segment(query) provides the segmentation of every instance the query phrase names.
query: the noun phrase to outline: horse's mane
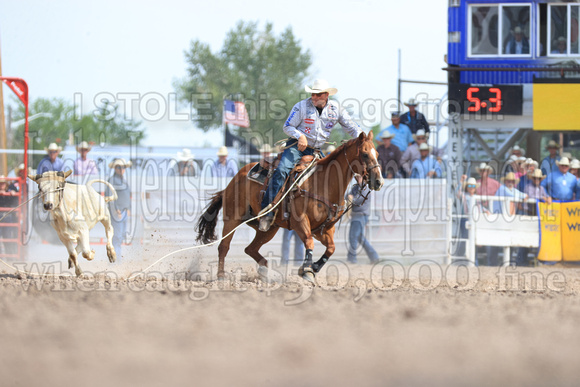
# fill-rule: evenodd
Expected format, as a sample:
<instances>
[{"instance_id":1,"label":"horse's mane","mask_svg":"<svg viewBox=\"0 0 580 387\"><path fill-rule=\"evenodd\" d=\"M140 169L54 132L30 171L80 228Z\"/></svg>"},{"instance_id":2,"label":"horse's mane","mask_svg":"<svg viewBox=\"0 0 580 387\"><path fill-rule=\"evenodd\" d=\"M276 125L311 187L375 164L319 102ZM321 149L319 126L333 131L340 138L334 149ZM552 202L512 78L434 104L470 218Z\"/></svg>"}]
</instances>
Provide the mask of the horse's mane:
<instances>
[{"instance_id":1,"label":"horse's mane","mask_svg":"<svg viewBox=\"0 0 580 387\"><path fill-rule=\"evenodd\" d=\"M344 152L344 148L350 146L350 145L358 140L358 137L350 140L342 144L329 154L323 158L319 160L317 164L323 166L328 164L332 161L336 159L340 154Z\"/></svg>"}]
</instances>

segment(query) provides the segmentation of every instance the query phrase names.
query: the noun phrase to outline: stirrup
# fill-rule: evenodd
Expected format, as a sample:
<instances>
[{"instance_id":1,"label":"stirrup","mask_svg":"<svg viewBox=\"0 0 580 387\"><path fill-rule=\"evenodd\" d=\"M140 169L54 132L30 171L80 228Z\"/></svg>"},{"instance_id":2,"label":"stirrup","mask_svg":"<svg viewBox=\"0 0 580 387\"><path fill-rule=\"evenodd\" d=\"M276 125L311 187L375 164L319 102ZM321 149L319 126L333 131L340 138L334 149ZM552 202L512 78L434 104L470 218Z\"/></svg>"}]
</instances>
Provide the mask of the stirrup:
<instances>
[{"instance_id":1,"label":"stirrup","mask_svg":"<svg viewBox=\"0 0 580 387\"><path fill-rule=\"evenodd\" d=\"M260 216L272 208L272 204L271 203L269 204L258 213L258 216ZM260 220L262 219L261 217Z\"/></svg>"},{"instance_id":2,"label":"stirrup","mask_svg":"<svg viewBox=\"0 0 580 387\"><path fill-rule=\"evenodd\" d=\"M271 212L261 217L259 223L259 230L263 232L265 232L269 230L274 220L274 214Z\"/></svg>"}]
</instances>

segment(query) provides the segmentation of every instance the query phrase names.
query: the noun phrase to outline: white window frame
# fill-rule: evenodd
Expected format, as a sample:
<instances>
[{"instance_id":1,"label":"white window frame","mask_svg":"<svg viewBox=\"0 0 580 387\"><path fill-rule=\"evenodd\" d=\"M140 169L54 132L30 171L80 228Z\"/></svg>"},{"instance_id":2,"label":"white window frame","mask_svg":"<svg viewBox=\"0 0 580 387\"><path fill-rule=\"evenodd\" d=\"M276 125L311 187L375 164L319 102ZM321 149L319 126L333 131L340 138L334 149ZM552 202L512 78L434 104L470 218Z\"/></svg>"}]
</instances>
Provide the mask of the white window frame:
<instances>
[{"instance_id":1,"label":"white window frame","mask_svg":"<svg viewBox=\"0 0 580 387\"><path fill-rule=\"evenodd\" d=\"M534 46L532 43L535 38L535 32L532 27L533 23L532 22L532 3L512 3L508 4L500 3L485 3L481 4L470 4L467 8L467 58L532 58L534 51ZM503 8L514 7L523 7L525 6L529 7L530 17L530 24L528 41L530 46L530 52L527 54L506 54L502 53L503 49ZM474 54L471 52L472 48L472 8L476 7L498 7L498 45L496 54Z\"/></svg>"},{"instance_id":2,"label":"white window frame","mask_svg":"<svg viewBox=\"0 0 580 387\"><path fill-rule=\"evenodd\" d=\"M547 27L547 48L546 57L559 58L576 57L580 56L580 52L578 53L571 53L571 49L572 17L572 7L577 7L580 16L580 4L576 3L554 3L552 4L548 4L548 11L547 18L548 22ZM552 37L550 36L552 19L551 16L552 7L555 6L563 7L566 6L567 18L567 23L566 38L567 42L566 53L562 54L556 54L552 53ZM579 35L576 39L580 39L580 27L579 29Z\"/></svg>"}]
</instances>

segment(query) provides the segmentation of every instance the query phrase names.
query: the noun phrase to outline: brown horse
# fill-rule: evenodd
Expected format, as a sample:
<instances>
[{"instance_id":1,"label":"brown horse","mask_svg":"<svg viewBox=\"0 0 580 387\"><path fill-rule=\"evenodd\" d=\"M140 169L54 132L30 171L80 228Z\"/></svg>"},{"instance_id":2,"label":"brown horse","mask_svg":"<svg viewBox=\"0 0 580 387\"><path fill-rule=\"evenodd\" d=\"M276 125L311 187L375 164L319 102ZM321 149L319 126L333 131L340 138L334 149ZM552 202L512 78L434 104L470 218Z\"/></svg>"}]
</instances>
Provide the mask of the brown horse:
<instances>
[{"instance_id":1,"label":"brown horse","mask_svg":"<svg viewBox=\"0 0 580 387\"><path fill-rule=\"evenodd\" d=\"M345 212L344 197L348 185L355 173L362 175L365 183L373 190L380 190L383 184L380 167L377 161L378 153L375 149L372 130L368 136L364 133L342 145L327 156L318 161L312 174L298 188L290 193L290 200L288 206L279 206L274 222L267 232L258 231L258 220L253 220L247 224L256 230L256 235L252 242L245 248L245 253L252 257L259 265L259 273L264 276L267 272L268 261L259 253L259 249L273 238L280 227L294 230L306 246L306 258L299 272L306 280L314 281L314 276L332 255L335 250L334 238L335 224ZM256 216L261 211L260 200L261 184L247 179L247 174L256 163L252 163L243 167L224 190L213 195L210 203L198 221L196 228L198 242L209 243L217 240L215 230L219 211L223 207L224 228L221 235L225 236L243 222ZM233 233L221 240L218 249L219 258L218 271L218 278L224 278L224 261L229 249ZM312 262L313 238L319 240L327 249L318 262ZM290 216L284 217L285 212Z\"/></svg>"}]
</instances>

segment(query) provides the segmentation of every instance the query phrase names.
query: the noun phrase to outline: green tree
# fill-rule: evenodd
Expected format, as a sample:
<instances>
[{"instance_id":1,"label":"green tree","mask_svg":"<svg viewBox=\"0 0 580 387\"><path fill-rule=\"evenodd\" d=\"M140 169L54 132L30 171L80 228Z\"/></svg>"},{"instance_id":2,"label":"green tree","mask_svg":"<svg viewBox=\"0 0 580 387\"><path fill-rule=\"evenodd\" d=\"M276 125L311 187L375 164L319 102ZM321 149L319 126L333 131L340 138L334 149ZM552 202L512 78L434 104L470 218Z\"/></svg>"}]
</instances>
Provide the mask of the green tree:
<instances>
[{"instance_id":1,"label":"green tree","mask_svg":"<svg viewBox=\"0 0 580 387\"><path fill-rule=\"evenodd\" d=\"M222 109L224 97L245 102L250 119L251 132L265 135L264 141L274 141L285 136L281 129L293 105L300 100L308 70L312 62L310 52L302 48L289 27L278 36L274 35L272 23L266 24L264 30L260 31L257 22L240 22L227 35L221 50L215 54L211 52L209 45L198 40L192 41L190 48L185 52L188 75L185 79L174 83L182 102L191 103L196 113L196 124L205 131L222 126Z\"/></svg>"},{"instance_id":2,"label":"green tree","mask_svg":"<svg viewBox=\"0 0 580 387\"><path fill-rule=\"evenodd\" d=\"M79 117L75 116L74 106L62 99L50 99L40 98L31 102L29 106L29 117L39 115L29 122L29 150L42 150L51 143L55 142L62 146L66 145L71 137L74 143L82 141L97 143L103 142L113 145L127 145L134 141L138 143L144 138L144 132L140 127L141 123L132 121L125 121L122 116L117 114L117 106L109 104L104 104L93 113ZM9 132L8 149L23 149L24 143L24 121L25 111L23 105L18 104L11 118L13 123L19 123ZM22 157L17 155L11 155L9 162L9 167L13 167L22 161ZM43 155L35 155L32 162L35 167Z\"/></svg>"}]
</instances>

